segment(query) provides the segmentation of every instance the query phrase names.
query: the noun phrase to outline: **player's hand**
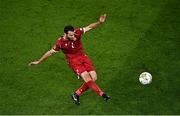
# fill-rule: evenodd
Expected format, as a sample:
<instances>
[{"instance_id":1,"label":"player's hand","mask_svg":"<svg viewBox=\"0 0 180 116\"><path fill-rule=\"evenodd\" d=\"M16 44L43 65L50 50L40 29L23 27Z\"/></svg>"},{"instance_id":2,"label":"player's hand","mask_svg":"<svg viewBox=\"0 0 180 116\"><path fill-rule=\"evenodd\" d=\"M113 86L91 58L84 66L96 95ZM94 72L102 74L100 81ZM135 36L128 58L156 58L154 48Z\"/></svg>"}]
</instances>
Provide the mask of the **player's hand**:
<instances>
[{"instance_id":1,"label":"player's hand","mask_svg":"<svg viewBox=\"0 0 180 116\"><path fill-rule=\"evenodd\" d=\"M39 61L36 61L29 63L28 66L36 65L40 63Z\"/></svg>"},{"instance_id":2,"label":"player's hand","mask_svg":"<svg viewBox=\"0 0 180 116\"><path fill-rule=\"evenodd\" d=\"M106 14L104 14L99 17L99 22L101 23L105 22L106 16Z\"/></svg>"}]
</instances>

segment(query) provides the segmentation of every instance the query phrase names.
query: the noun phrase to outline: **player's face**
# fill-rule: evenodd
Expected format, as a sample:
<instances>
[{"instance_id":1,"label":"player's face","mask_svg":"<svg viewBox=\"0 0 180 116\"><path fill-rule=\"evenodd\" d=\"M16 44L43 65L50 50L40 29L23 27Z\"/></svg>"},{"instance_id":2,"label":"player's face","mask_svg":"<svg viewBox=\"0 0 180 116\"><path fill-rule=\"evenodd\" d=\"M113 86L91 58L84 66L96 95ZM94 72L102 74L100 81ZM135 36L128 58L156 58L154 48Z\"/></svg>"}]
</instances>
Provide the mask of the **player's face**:
<instances>
[{"instance_id":1,"label":"player's face","mask_svg":"<svg viewBox=\"0 0 180 116\"><path fill-rule=\"evenodd\" d=\"M68 33L66 35L67 38L71 40L73 40L75 36L74 33L75 35L74 31L68 31Z\"/></svg>"}]
</instances>

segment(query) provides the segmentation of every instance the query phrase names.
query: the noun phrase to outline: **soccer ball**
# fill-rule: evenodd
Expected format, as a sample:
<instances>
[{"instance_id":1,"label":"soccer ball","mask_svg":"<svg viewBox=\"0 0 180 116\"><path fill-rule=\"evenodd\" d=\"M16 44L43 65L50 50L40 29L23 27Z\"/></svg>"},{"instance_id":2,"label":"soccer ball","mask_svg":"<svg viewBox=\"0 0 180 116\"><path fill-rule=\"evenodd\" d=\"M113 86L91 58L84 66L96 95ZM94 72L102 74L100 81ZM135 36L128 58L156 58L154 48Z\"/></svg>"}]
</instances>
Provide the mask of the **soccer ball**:
<instances>
[{"instance_id":1,"label":"soccer ball","mask_svg":"<svg viewBox=\"0 0 180 116\"><path fill-rule=\"evenodd\" d=\"M144 72L140 74L139 79L140 83L144 85L149 84L152 82L152 75L151 74L147 72Z\"/></svg>"}]
</instances>

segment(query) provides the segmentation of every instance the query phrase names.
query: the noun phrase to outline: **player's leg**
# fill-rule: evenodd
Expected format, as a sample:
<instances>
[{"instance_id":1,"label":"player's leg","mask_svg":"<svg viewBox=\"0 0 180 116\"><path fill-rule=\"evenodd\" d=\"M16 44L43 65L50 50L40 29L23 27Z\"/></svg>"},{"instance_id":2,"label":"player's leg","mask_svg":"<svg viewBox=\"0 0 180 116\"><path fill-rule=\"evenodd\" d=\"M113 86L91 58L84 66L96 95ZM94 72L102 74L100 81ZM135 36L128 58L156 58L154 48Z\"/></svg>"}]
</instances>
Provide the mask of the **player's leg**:
<instances>
[{"instance_id":1,"label":"player's leg","mask_svg":"<svg viewBox=\"0 0 180 116\"><path fill-rule=\"evenodd\" d=\"M79 96L84 92L89 89L89 87L86 82L84 82L79 89L78 89L72 94L72 98L75 103L75 104L80 105L80 103ZM86 71L87 72L84 66L80 64L74 64L70 66L77 75L81 77L81 74ZM86 81L88 81L87 79Z\"/></svg>"},{"instance_id":2,"label":"player's leg","mask_svg":"<svg viewBox=\"0 0 180 116\"><path fill-rule=\"evenodd\" d=\"M79 96L84 92L90 88L87 86L86 82L84 82L79 89L77 89L75 93Z\"/></svg>"},{"instance_id":3,"label":"player's leg","mask_svg":"<svg viewBox=\"0 0 180 116\"><path fill-rule=\"evenodd\" d=\"M77 89L75 93L79 96L84 92L89 89L89 88L86 83L85 81L78 90ZM90 71L89 73L91 77L92 80L95 81L97 80L96 72L94 71Z\"/></svg>"},{"instance_id":4,"label":"player's leg","mask_svg":"<svg viewBox=\"0 0 180 116\"><path fill-rule=\"evenodd\" d=\"M84 92L89 89L89 88L86 83L85 81L78 90L77 89L75 93L79 96ZM96 71L90 71L89 73L91 77L92 80L95 81L97 80L97 76Z\"/></svg>"},{"instance_id":5,"label":"player's leg","mask_svg":"<svg viewBox=\"0 0 180 116\"><path fill-rule=\"evenodd\" d=\"M92 80L88 72L86 71L85 71L81 73L81 76L84 81L85 81L81 87L74 93L72 94L72 98L76 105L80 105L79 96L85 91L89 88L89 85L86 83ZM84 68L79 68L79 71L82 71L83 69Z\"/></svg>"},{"instance_id":6,"label":"player's leg","mask_svg":"<svg viewBox=\"0 0 180 116\"><path fill-rule=\"evenodd\" d=\"M98 86L92 79L89 72L86 71L81 74L82 79L86 82L87 86L89 86L89 88L90 88L100 96L102 96L105 101L108 101L110 98L110 96L109 96L102 91Z\"/></svg>"},{"instance_id":7,"label":"player's leg","mask_svg":"<svg viewBox=\"0 0 180 116\"><path fill-rule=\"evenodd\" d=\"M104 93L92 79L92 77L91 77L89 72L85 71L82 73L81 72L81 76L85 83L80 87L80 89L84 87L82 86L85 86L89 88L90 88L100 96L102 96L105 101L107 101L111 98L106 94ZM77 91L75 91L77 92L72 95L72 99L74 100L75 104L80 105L79 96ZM82 95L82 91L80 90L79 91ZM96 73L92 73L90 74L95 74ZM94 76L96 75L92 75Z\"/></svg>"},{"instance_id":8,"label":"player's leg","mask_svg":"<svg viewBox=\"0 0 180 116\"><path fill-rule=\"evenodd\" d=\"M90 60L87 56L85 56L81 58L81 61L83 61L83 65L79 65L76 67L76 71L80 71L75 73L81 76L82 75L80 74L85 75L83 74L82 73L86 71L90 72L88 76L90 75L90 76L94 82L97 78L96 74L95 69L92 64ZM75 93L79 96L84 92L89 89L89 87L86 83L85 81L82 85Z\"/></svg>"},{"instance_id":9,"label":"player's leg","mask_svg":"<svg viewBox=\"0 0 180 116\"><path fill-rule=\"evenodd\" d=\"M91 78L93 80L91 81L89 82L92 83L93 86L95 84L96 86L96 83L94 82L93 83L91 82L93 81L96 81L97 79L97 75L95 69L91 60L86 54L83 58L82 56L83 63L85 68L89 74ZM97 94L101 96L102 96L105 101L108 101L110 98L108 95L103 92L103 93L100 92L102 94ZM99 88L98 85L97 88ZM94 91L97 93L98 93L98 92Z\"/></svg>"},{"instance_id":10,"label":"player's leg","mask_svg":"<svg viewBox=\"0 0 180 116\"><path fill-rule=\"evenodd\" d=\"M90 88L100 96L104 95L103 94L103 92L99 87L92 79L90 75L87 71L86 71L82 73L81 76L84 81L85 81L86 85Z\"/></svg>"},{"instance_id":11,"label":"player's leg","mask_svg":"<svg viewBox=\"0 0 180 116\"><path fill-rule=\"evenodd\" d=\"M83 60L84 61L84 65L72 65L71 67L75 73L81 76L84 81L83 85L73 94L72 93L72 98L75 103L75 104L79 105L80 104L79 100L79 96L85 91L89 88L90 88L95 91L98 95L102 96L105 101L106 101L111 98L104 93L102 91L94 82L97 78L96 74L95 69L92 64L91 60L85 56L86 57L81 60L81 61Z\"/></svg>"},{"instance_id":12,"label":"player's leg","mask_svg":"<svg viewBox=\"0 0 180 116\"><path fill-rule=\"evenodd\" d=\"M91 77L93 80L94 81L98 80L97 79L97 76L96 71L89 71L89 73ZM111 97L106 94L104 92L102 96L105 101L108 101L110 98Z\"/></svg>"},{"instance_id":13,"label":"player's leg","mask_svg":"<svg viewBox=\"0 0 180 116\"><path fill-rule=\"evenodd\" d=\"M89 89L89 88L86 83L85 81L78 90L77 89L75 93L79 96L84 92ZM91 77L92 80L95 81L97 80L96 72L94 71L90 71L89 73Z\"/></svg>"}]
</instances>

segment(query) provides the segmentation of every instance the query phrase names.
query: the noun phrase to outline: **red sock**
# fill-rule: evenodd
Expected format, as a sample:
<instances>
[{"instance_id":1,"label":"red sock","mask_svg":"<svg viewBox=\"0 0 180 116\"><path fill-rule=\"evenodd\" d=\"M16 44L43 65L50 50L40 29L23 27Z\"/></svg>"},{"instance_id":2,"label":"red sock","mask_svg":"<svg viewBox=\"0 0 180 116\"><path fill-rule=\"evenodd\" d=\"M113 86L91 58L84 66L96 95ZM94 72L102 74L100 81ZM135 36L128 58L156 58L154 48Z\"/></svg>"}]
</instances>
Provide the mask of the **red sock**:
<instances>
[{"instance_id":1,"label":"red sock","mask_svg":"<svg viewBox=\"0 0 180 116\"><path fill-rule=\"evenodd\" d=\"M89 81L86 83L89 88L90 88L100 96L102 96L103 92L102 91L95 82L91 80L92 81Z\"/></svg>"},{"instance_id":2,"label":"red sock","mask_svg":"<svg viewBox=\"0 0 180 116\"><path fill-rule=\"evenodd\" d=\"M83 83L83 84L75 93L79 96L84 92L89 89L89 88L86 83Z\"/></svg>"}]
</instances>

